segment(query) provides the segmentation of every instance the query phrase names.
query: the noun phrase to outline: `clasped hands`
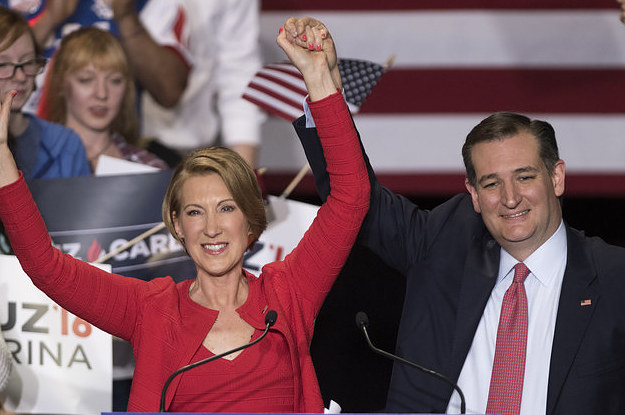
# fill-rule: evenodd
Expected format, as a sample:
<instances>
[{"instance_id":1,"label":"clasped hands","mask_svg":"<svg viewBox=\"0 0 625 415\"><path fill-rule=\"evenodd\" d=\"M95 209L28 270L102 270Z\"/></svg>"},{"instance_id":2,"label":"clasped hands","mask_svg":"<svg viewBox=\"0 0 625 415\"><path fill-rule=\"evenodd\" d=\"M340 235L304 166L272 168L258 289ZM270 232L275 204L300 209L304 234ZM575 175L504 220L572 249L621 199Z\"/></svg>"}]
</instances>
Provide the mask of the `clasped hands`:
<instances>
[{"instance_id":1,"label":"clasped hands","mask_svg":"<svg viewBox=\"0 0 625 415\"><path fill-rule=\"evenodd\" d=\"M330 33L323 23L311 17L304 17L300 18L290 17L280 29L276 40L278 44L285 52L293 64L299 69L302 74L312 100L321 99L320 95L326 95L341 89L342 85L337 63L337 55L334 42Z\"/></svg>"}]
</instances>

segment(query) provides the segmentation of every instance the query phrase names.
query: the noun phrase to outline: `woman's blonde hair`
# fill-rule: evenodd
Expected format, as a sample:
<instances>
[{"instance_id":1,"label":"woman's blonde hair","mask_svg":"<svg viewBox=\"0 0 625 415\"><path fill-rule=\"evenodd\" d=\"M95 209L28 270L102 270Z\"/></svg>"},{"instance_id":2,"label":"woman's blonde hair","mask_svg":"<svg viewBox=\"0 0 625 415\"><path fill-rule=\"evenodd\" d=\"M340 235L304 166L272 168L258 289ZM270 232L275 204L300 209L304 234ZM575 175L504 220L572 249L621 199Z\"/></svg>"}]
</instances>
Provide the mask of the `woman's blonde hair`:
<instances>
[{"instance_id":1,"label":"woman's blonde hair","mask_svg":"<svg viewBox=\"0 0 625 415\"><path fill-rule=\"evenodd\" d=\"M130 144L136 145L139 138L135 86L133 77L124 50L116 37L107 31L93 27L83 27L69 34L63 38L59 47L52 59L44 87L38 114L41 118L61 124L66 124L67 118L66 98L64 92L65 81L68 74L80 70L89 64L100 70L110 70L122 73L126 82L126 87L119 112L110 125L110 130L119 134Z\"/></svg>"},{"instance_id":2,"label":"woman's blonde hair","mask_svg":"<svg viewBox=\"0 0 625 415\"><path fill-rule=\"evenodd\" d=\"M174 215L180 215L181 209L181 193L184 183L191 177L216 173L221 177L237 205L241 210L248 222L251 234L251 241L249 248L257 241L267 225L265 206L257 179L251 167L239 154L232 150L222 147L211 147L194 151L182 160L173 173L162 206L162 214L163 220L171 234L184 245L184 242L176 232L174 225Z\"/></svg>"}]
</instances>

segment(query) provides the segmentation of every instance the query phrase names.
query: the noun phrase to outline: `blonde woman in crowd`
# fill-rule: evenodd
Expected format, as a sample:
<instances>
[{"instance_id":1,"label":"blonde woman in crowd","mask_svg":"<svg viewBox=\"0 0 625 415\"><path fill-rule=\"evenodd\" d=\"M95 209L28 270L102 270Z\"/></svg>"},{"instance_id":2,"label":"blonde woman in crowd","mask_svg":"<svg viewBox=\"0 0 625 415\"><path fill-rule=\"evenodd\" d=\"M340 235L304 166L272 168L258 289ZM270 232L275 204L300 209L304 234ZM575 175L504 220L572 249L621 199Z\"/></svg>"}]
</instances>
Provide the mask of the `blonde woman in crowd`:
<instances>
[{"instance_id":1,"label":"blonde woman in crowd","mask_svg":"<svg viewBox=\"0 0 625 415\"><path fill-rule=\"evenodd\" d=\"M46 80L42 99L39 105L39 115L44 119L63 124L77 132L85 147L92 170L96 171L100 156L105 155L159 168L167 168L167 164L155 155L139 147L138 121L135 96L135 85L125 53L118 40L109 32L93 27L83 27L64 37L59 48L53 58Z\"/></svg>"}]
</instances>

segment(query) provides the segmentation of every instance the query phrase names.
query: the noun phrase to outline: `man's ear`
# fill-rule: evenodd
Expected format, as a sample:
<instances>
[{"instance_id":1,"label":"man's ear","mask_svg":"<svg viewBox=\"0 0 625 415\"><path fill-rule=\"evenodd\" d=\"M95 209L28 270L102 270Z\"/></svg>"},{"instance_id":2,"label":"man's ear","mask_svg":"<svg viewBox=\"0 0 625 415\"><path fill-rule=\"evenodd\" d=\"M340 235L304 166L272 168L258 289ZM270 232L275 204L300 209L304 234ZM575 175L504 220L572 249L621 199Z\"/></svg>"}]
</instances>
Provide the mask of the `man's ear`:
<instances>
[{"instance_id":1,"label":"man's ear","mask_svg":"<svg viewBox=\"0 0 625 415\"><path fill-rule=\"evenodd\" d=\"M472 200L474 211L477 213L481 213L481 210L479 204L478 196L476 188L472 185L470 183L468 178L465 178L465 186L468 192L470 193Z\"/></svg>"},{"instance_id":2,"label":"man's ear","mask_svg":"<svg viewBox=\"0 0 625 415\"><path fill-rule=\"evenodd\" d=\"M551 177L556 197L559 197L563 195L565 188L565 163L563 160L559 160L554 166Z\"/></svg>"}]
</instances>

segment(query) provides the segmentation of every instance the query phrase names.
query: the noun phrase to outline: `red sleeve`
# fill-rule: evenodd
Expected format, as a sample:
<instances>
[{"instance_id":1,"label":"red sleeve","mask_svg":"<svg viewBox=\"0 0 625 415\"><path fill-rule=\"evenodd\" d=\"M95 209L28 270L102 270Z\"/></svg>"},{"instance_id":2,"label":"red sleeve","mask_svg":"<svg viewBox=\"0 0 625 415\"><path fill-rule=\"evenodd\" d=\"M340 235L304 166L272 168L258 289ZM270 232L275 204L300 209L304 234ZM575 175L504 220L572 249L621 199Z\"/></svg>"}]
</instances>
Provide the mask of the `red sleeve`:
<instances>
[{"instance_id":1,"label":"red sleeve","mask_svg":"<svg viewBox=\"0 0 625 415\"><path fill-rule=\"evenodd\" d=\"M53 247L44 222L22 176L19 180L0 189L0 219L4 225L12 247L24 270L36 286L62 307L81 318L110 333L128 340L132 336L139 310L137 297L146 291L148 285L144 281L109 273L66 254Z\"/></svg>"},{"instance_id":2,"label":"red sleeve","mask_svg":"<svg viewBox=\"0 0 625 415\"><path fill-rule=\"evenodd\" d=\"M370 190L369 180L356 132L346 104L341 94L337 93L324 99L309 104L323 147L330 179L331 192L326 202L319 210L316 218L297 247L285 260L285 266L291 282L297 291L299 299L304 300L311 305L309 318L314 319L334 281L345 263L357 236L362 222L368 210Z\"/></svg>"}]
</instances>

